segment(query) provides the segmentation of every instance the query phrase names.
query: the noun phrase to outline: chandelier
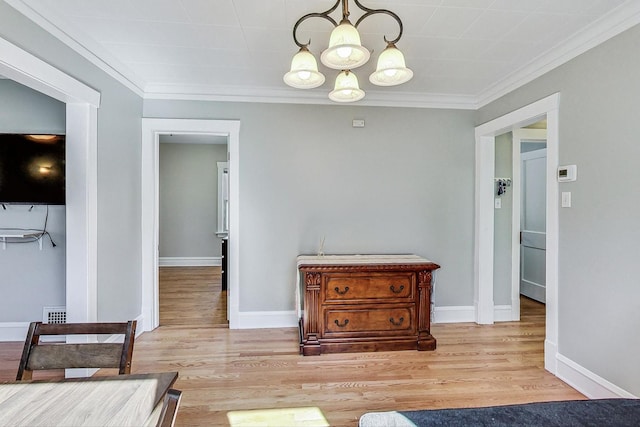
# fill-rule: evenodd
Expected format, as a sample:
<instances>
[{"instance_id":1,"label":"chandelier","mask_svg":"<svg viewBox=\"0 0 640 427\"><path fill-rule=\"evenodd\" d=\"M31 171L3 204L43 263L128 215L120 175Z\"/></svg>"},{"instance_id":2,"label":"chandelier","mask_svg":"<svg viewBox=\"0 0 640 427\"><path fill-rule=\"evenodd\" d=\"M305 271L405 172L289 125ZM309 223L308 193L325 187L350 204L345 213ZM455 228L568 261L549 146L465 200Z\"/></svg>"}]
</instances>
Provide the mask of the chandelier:
<instances>
[{"instance_id":1,"label":"chandelier","mask_svg":"<svg viewBox=\"0 0 640 427\"><path fill-rule=\"evenodd\" d=\"M360 100L365 96L365 92L359 88L358 79L352 70L365 64L370 59L370 51L362 46L357 28L362 21L375 14L387 14L397 21L399 28L398 36L390 41L384 36L386 48L379 54L376 71L369 76L369 80L372 84L380 86L393 86L408 82L413 76L413 72L406 67L403 53L395 47L403 32L403 24L397 14L385 9L371 9L364 6L357 0L353 0L356 6L365 13L353 25L349 20L349 0L338 0L331 8L323 12L307 14L298 19L293 28L293 40L300 49L293 57L290 71L284 75L284 82L293 88L308 89L319 87L325 82L325 76L319 72L317 62L314 56L309 50L310 40L306 43L302 43L298 40L297 31L300 24L309 18L323 18L332 23L334 28L330 36L328 48L321 53L320 60L326 67L340 71L335 81L334 90L329 93L329 98L336 102L354 102ZM339 24L329 15L337 9L342 2L342 19Z\"/></svg>"}]
</instances>

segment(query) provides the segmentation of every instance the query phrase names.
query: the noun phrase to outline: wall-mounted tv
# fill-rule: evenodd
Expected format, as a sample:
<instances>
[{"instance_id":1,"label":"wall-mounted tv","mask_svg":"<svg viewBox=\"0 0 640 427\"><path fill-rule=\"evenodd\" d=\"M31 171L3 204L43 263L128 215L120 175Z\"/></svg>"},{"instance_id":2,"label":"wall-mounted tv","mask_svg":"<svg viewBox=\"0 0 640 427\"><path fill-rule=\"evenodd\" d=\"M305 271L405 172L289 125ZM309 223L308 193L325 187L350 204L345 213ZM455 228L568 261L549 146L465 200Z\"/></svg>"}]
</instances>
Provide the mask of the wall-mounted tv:
<instances>
[{"instance_id":1,"label":"wall-mounted tv","mask_svg":"<svg viewBox=\"0 0 640 427\"><path fill-rule=\"evenodd\" d=\"M19 134L0 134L0 203L7 204L40 204L65 205L65 135Z\"/></svg>"}]
</instances>

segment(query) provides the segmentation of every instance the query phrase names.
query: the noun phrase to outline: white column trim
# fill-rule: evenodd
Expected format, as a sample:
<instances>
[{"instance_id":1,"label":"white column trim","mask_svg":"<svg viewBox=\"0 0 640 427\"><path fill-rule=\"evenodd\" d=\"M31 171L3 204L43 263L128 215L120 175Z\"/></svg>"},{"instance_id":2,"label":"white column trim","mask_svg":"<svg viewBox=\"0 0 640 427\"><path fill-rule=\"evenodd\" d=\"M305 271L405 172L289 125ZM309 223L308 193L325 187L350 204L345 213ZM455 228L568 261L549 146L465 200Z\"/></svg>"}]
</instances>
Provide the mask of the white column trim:
<instances>
[{"instance_id":1,"label":"white column trim","mask_svg":"<svg viewBox=\"0 0 640 427\"><path fill-rule=\"evenodd\" d=\"M554 176L558 165L559 138L558 125L559 105L560 97L558 92L547 97L476 127L476 226L474 250L474 291L478 323L492 323L494 310L492 301L493 289L493 236L494 232L493 213L493 173L495 136L514 130L533 123L546 116L547 120L547 210L546 219L547 223L546 252L546 321L545 368L556 375L557 370L556 360L558 345L558 262L559 224L558 183Z\"/></svg>"}]
</instances>

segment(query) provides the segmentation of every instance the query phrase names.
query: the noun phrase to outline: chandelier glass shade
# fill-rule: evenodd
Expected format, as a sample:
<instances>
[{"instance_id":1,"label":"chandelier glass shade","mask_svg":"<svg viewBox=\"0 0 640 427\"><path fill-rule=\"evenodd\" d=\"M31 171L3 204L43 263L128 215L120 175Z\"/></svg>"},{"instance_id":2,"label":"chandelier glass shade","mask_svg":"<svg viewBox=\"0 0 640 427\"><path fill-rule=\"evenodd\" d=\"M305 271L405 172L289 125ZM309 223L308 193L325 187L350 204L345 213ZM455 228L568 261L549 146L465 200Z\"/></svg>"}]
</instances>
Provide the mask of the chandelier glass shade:
<instances>
[{"instance_id":1,"label":"chandelier glass shade","mask_svg":"<svg viewBox=\"0 0 640 427\"><path fill-rule=\"evenodd\" d=\"M291 62L291 68L289 72L285 74L284 79L285 83L295 88L308 89L317 87L323 84L325 80L325 76L318 71L317 61L314 56L310 53L306 47L302 47L299 51L293 58Z\"/></svg>"},{"instance_id":2,"label":"chandelier glass shade","mask_svg":"<svg viewBox=\"0 0 640 427\"><path fill-rule=\"evenodd\" d=\"M340 71L335 81L334 90L330 92L329 98L336 102L353 102L362 99L365 94L359 87L357 78L352 70L366 64L370 58L370 50L362 46L358 27L366 18L375 14L385 14L390 16L397 22L399 29L397 37L391 40L384 36L387 47L379 54L376 71L370 75L369 80L372 84L380 86L393 86L408 82L413 76L413 72L407 68L403 54L396 46L402 35L403 29L402 20L393 12L386 9L371 9L362 5L359 0L352 0L363 13L353 25L349 20L349 0L337 0L331 8L323 12L307 14L298 19L293 28L294 42L300 49L293 59L290 70L284 77L285 83L295 88L309 89L321 86L325 80L324 75L318 71L317 61L308 48L311 42L301 43L298 38L297 33L300 24L310 18L322 18L331 22L334 28L330 35L328 48L322 52L320 59L324 66ZM342 18L339 23L330 15L342 4Z\"/></svg>"},{"instance_id":3,"label":"chandelier glass shade","mask_svg":"<svg viewBox=\"0 0 640 427\"><path fill-rule=\"evenodd\" d=\"M360 36L356 28L347 20L343 20L332 32L330 37L329 46L326 50L322 52L321 61L324 65L330 68L339 70L354 69L366 63L370 57L370 52L365 48L361 44Z\"/></svg>"},{"instance_id":4,"label":"chandelier glass shade","mask_svg":"<svg viewBox=\"0 0 640 427\"><path fill-rule=\"evenodd\" d=\"M344 70L336 78L334 90L329 93L329 97L332 101L344 103L347 102L354 102L360 100L365 96L365 92L359 88L358 80L356 75L348 70Z\"/></svg>"},{"instance_id":5,"label":"chandelier glass shade","mask_svg":"<svg viewBox=\"0 0 640 427\"><path fill-rule=\"evenodd\" d=\"M371 83L381 86L392 86L401 84L407 82L413 77L413 73L410 69L406 68L404 57L401 51L396 48L391 42L379 56L375 73L371 74L369 79Z\"/></svg>"}]
</instances>

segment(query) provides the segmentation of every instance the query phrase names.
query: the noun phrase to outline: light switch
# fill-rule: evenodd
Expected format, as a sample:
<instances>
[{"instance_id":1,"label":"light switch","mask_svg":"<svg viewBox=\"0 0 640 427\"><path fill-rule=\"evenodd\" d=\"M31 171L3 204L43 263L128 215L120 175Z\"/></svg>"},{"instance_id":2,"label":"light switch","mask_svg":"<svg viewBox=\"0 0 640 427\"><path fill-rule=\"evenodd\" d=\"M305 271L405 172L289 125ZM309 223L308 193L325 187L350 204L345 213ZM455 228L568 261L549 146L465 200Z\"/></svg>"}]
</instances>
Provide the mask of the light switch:
<instances>
[{"instance_id":1,"label":"light switch","mask_svg":"<svg viewBox=\"0 0 640 427\"><path fill-rule=\"evenodd\" d=\"M562 192L561 195L561 205L564 209L565 208L571 207L571 192Z\"/></svg>"},{"instance_id":2,"label":"light switch","mask_svg":"<svg viewBox=\"0 0 640 427\"><path fill-rule=\"evenodd\" d=\"M496 209L500 209L501 207L501 198L495 198L495 207Z\"/></svg>"}]
</instances>

